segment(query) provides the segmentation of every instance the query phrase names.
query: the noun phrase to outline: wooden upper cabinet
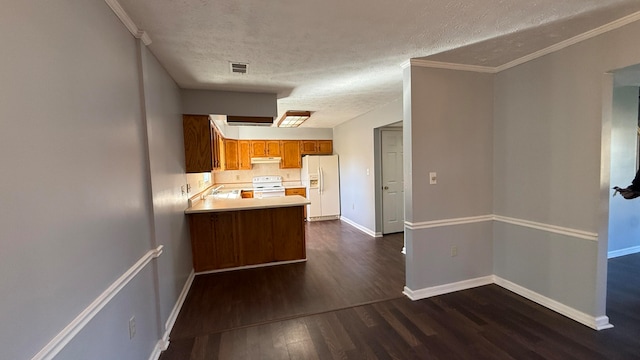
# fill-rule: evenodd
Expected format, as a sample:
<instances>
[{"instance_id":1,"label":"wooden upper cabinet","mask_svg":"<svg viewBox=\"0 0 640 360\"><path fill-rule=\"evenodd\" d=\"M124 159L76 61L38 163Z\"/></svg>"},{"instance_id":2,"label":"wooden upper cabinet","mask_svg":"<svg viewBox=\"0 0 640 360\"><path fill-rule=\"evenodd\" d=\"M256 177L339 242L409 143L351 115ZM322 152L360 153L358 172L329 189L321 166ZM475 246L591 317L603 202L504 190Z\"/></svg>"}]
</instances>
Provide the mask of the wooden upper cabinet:
<instances>
[{"instance_id":1,"label":"wooden upper cabinet","mask_svg":"<svg viewBox=\"0 0 640 360\"><path fill-rule=\"evenodd\" d=\"M317 140L317 153L319 154L326 155L324 154L329 155L333 154L332 141L333 140Z\"/></svg>"},{"instance_id":2,"label":"wooden upper cabinet","mask_svg":"<svg viewBox=\"0 0 640 360\"><path fill-rule=\"evenodd\" d=\"M265 157L266 155L266 142L263 140L251 140L250 143L251 156L254 157Z\"/></svg>"},{"instance_id":3,"label":"wooden upper cabinet","mask_svg":"<svg viewBox=\"0 0 640 360\"><path fill-rule=\"evenodd\" d=\"M280 145L280 140L251 140L251 157L276 157L281 156Z\"/></svg>"},{"instance_id":4,"label":"wooden upper cabinet","mask_svg":"<svg viewBox=\"0 0 640 360\"><path fill-rule=\"evenodd\" d=\"M333 153L332 144L332 140L301 140L301 151L302 155L329 155Z\"/></svg>"},{"instance_id":5,"label":"wooden upper cabinet","mask_svg":"<svg viewBox=\"0 0 640 360\"><path fill-rule=\"evenodd\" d=\"M316 154L317 152L317 141L315 140L304 140L300 141L301 145L301 152L303 155L310 154Z\"/></svg>"},{"instance_id":6,"label":"wooden upper cabinet","mask_svg":"<svg viewBox=\"0 0 640 360\"><path fill-rule=\"evenodd\" d=\"M251 142L248 140L238 140L238 160L239 164L238 169L241 170L250 170L252 166L251 163Z\"/></svg>"},{"instance_id":7,"label":"wooden upper cabinet","mask_svg":"<svg viewBox=\"0 0 640 360\"><path fill-rule=\"evenodd\" d=\"M265 140L266 146L266 156L273 157L281 156L281 145L279 140L267 140L266 142Z\"/></svg>"},{"instance_id":8,"label":"wooden upper cabinet","mask_svg":"<svg viewBox=\"0 0 640 360\"><path fill-rule=\"evenodd\" d=\"M238 170L239 168L238 140L226 139L224 141L225 156L224 154L225 159L224 170Z\"/></svg>"},{"instance_id":9,"label":"wooden upper cabinet","mask_svg":"<svg viewBox=\"0 0 640 360\"><path fill-rule=\"evenodd\" d=\"M282 140L281 143L282 155L281 168L301 168L301 150L300 141L294 140Z\"/></svg>"},{"instance_id":10,"label":"wooden upper cabinet","mask_svg":"<svg viewBox=\"0 0 640 360\"><path fill-rule=\"evenodd\" d=\"M185 167L187 173L194 173L209 172L214 169L214 155L216 151L216 147L214 141L214 130L208 116L206 115L183 115L183 130L185 153Z\"/></svg>"}]
</instances>

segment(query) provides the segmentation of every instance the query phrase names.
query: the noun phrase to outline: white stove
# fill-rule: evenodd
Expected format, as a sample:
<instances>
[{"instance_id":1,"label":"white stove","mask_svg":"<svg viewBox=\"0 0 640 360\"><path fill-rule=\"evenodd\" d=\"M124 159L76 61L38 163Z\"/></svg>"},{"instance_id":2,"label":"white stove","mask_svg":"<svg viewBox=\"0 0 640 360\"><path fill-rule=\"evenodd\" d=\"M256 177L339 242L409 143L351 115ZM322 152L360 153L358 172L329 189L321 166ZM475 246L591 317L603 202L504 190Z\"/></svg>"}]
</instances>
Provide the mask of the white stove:
<instances>
[{"instance_id":1,"label":"white stove","mask_svg":"<svg viewBox=\"0 0 640 360\"><path fill-rule=\"evenodd\" d=\"M282 177L277 175L273 176L260 176L254 177L252 182L254 195L254 198L259 198L280 197L285 196L285 190L282 184Z\"/></svg>"}]
</instances>

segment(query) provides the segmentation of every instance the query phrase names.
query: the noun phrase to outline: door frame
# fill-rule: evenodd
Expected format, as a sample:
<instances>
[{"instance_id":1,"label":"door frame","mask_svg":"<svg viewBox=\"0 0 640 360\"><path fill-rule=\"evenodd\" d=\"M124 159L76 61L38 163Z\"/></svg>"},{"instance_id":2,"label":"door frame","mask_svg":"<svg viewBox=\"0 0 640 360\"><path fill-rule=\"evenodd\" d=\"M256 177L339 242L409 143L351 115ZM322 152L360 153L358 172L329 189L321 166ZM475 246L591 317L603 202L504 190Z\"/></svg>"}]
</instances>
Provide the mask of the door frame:
<instances>
[{"instance_id":1,"label":"door frame","mask_svg":"<svg viewBox=\"0 0 640 360\"><path fill-rule=\"evenodd\" d=\"M383 223L382 182L382 130L403 130L402 121L397 122L377 128L374 128L374 192L375 214L375 227L374 229L376 237L382 237Z\"/></svg>"}]
</instances>

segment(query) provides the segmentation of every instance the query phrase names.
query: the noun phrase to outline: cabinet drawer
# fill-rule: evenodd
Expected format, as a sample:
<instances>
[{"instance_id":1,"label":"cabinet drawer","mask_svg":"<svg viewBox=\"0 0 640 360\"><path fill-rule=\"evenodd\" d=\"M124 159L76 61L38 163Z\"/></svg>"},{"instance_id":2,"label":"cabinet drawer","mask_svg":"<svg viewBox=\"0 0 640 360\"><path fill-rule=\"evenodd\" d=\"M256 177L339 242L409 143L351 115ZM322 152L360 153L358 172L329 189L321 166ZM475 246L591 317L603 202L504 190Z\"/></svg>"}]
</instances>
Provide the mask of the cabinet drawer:
<instances>
[{"instance_id":1,"label":"cabinet drawer","mask_svg":"<svg viewBox=\"0 0 640 360\"><path fill-rule=\"evenodd\" d=\"M306 197L306 189L304 188L289 188L285 189L285 194L286 196L293 195L299 195L305 197Z\"/></svg>"}]
</instances>

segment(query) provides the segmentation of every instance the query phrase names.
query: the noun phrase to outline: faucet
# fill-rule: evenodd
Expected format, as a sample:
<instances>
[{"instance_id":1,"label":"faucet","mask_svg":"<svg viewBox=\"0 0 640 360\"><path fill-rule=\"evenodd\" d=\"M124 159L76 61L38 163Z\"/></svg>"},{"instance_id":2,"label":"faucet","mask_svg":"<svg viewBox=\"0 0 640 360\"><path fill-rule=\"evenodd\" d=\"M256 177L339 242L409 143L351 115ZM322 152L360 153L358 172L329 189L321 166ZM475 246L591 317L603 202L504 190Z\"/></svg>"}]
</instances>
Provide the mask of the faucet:
<instances>
[{"instance_id":1,"label":"faucet","mask_svg":"<svg viewBox=\"0 0 640 360\"><path fill-rule=\"evenodd\" d=\"M220 189L224 187L224 185L220 185L211 190L211 191L209 195L215 195ZM205 192L204 191L201 195L201 199L204 200L206 197L207 196Z\"/></svg>"}]
</instances>

